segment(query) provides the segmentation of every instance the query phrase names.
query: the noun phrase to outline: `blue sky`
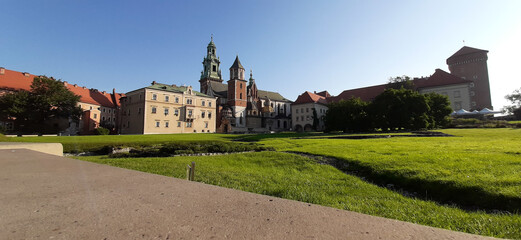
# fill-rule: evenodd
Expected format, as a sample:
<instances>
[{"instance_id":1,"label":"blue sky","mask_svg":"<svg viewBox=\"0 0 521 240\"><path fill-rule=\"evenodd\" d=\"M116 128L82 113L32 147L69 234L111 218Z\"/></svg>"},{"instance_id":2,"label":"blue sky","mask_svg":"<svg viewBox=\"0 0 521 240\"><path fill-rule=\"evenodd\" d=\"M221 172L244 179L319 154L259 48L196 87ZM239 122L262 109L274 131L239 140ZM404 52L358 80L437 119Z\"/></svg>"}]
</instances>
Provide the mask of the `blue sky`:
<instances>
[{"instance_id":1,"label":"blue sky","mask_svg":"<svg viewBox=\"0 0 521 240\"><path fill-rule=\"evenodd\" d=\"M259 89L277 91L293 101L301 92L327 90L335 96L343 90L387 83L389 77L403 75L414 77L431 75L437 67L448 71L445 60L464 45L490 51L488 63L493 105L497 110L506 104L505 95L521 87L519 74L521 50L521 1L481 1L477 0L441 1L201 1L42 1L0 0L0 66L13 70L54 77L83 86L109 91L126 92L149 85L153 81L174 84L187 84L199 89L198 82L207 45L213 33L225 81L229 78L228 70L237 54L247 71L252 70Z\"/></svg>"}]
</instances>

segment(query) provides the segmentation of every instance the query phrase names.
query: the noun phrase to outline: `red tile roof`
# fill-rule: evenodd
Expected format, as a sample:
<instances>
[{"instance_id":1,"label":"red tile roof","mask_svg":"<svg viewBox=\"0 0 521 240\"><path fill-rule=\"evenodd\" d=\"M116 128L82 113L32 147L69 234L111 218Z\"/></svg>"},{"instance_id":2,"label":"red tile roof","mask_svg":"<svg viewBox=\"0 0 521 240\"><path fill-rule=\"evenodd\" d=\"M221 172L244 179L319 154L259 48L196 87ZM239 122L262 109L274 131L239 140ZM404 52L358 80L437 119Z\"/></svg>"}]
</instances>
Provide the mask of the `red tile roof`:
<instances>
[{"instance_id":1,"label":"red tile roof","mask_svg":"<svg viewBox=\"0 0 521 240\"><path fill-rule=\"evenodd\" d=\"M448 60L458 56L469 54L477 52L488 52L487 50L483 50L475 48L472 48L470 47L465 46L463 47L447 59Z\"/></svg>"},{"instance_id":2,"label":"red tile roof","mask_svg":"<svg viewBox=\"0 0 521 240\"><path fill-rule=\"evenodd\" d=\"M326 98L317 94L315 94L307 91L300 95L299 95L297 99L293 104L316 103L327 104Z\"/></svg>"},{"instance_id":3,"label":"red tile roof","mask_svg":"<svg viewBox=\"0 0 521 240\"><path fill-rule=\"evenodd\" d=\"M463 78L453 75L440 69L436 69L434 74L427 78L416 79L412 80L415 89L419 89L433 87L451 85L469 83L473 81L463 79ZM348 100L354 97L357 97L364 101L371 101L380 94L387 88L387 84L381 84L383 85L378 85L356 89L346 90L337 96L328 98L328 102L337 102L341 100Z\"/></svg>"},{"instance_id":4,"label":"red tile roof","mask_svg":"<svg viewBox=\"0 0 521 240\"><path fill-rule=\"evenodd\" d=\"M415 88L419 89L424 88L441 86L459 84L469 83L473 81L464 79L444 71L440 69L436 69L434 74L427 78L417 79L413 80L413 81Z\"/></svg>"},{"instance_id":5,"label":"red tile roof","mask_svg":"<svg viewBox=\"0 0 521 240\"><path fill-rule=\"evenodd\" d=\"M69 84L66 82L63 84L71 91L75 94L81 96L80 102L103 106L113 108L120 105L119 100L124 95L120 93L116 93L113 89L113 94L101 92L95 89L90 89ZM15 91L24 90L30 91L33 79L38 76L31 74L25 73L4 69L4 74L0 74L0 89L15 90Z\"/></svg>"}]
</instances>

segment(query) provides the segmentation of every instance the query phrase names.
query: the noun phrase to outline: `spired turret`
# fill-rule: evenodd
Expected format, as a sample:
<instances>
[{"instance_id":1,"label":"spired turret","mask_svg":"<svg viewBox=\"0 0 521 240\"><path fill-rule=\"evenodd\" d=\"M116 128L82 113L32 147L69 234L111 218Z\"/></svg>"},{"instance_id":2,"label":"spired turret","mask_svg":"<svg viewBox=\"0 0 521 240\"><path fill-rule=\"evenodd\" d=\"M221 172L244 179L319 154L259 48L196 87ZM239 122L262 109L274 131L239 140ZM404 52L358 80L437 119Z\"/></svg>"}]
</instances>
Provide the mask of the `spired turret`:
<instances>
[{"instance_id":1,"label":"spired turret","mask_svg":"<svg viewBox=\"0 0 521 240\"><path fill-rule=\"evenodd\" d=\"M215 80L213 81L223 82L222 77L220 69L220 61L216 54L216 47L214 42L213 41L213 35L211 39L211 40L207 47L207 54L202 63L203 65L203 70L201 74L201 80L206 79Z\"/></svg>"}]
</instances>

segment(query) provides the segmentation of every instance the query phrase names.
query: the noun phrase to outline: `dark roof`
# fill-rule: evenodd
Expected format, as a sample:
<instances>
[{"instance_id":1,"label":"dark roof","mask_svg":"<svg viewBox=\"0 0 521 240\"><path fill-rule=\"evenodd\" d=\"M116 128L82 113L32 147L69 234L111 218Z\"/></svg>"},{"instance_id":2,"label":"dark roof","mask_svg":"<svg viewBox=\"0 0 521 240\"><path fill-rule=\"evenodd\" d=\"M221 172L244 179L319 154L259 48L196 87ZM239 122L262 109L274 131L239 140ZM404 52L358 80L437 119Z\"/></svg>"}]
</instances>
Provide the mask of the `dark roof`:
<instances>
[{"instance_id":1,"label":"dark roof","mask_svg":"<svg viewBox=\"0 0 521 240\"><path fill-rule=\"evenodd\" d=\"M235 60L231 67L230 68L230 69L235 68L239 68L244 69L244 68L241 63L238 57L238 55L237 55Z\"/></svg>"},{"instance_id":2,"label":"dark roof","mask_svg":"<svg viewBox=\"0 0 521 240\"><path fill-rule=\"evenodd\" d=\"M228 88L227 84L225 84L218 82L212 81L207 82L209 83L210 87L213 92L215 96L226 98L227 98L227 94Z\"/></svg>"},{"instance_id":3,"label":"dark roof","mask_svg":"<svg viewBox=\"0 0 521 240\"><path fill-rule=\"evenodd\" d=\"M436 69L434 74L427 78L423 78L411 80L415 89L419 89L433 87L451 85L469 83L473 81L463 79L463 78L453 75L440 69ZM387 84L381 84L383 85L378 85L355 89L347 90L344 91L340 94L338 96L327 98L328 102L337 102L341 100L348 100L354 97L357 97L364 101L371 101L377 96L383 92L387 88Z\"/></svg>"},{"instance_id":4,"label":"dark roof","mask_svg":"<svg viewBox=\"0 0 521 240\"><path fill-rule=\"evenodd\" d=\"M228 86L229 85L213 81L209 81L210 87L215 95L219 97L227 98ZM270 100L291 102L291 100L284 98L280 93L261 90L258 90L258 97L264 99L269 98Z\"/></svg>"},{"instance_id":5,"label":"dark roof","mask_svg":"<svg viewBox=\"0 0 521 240\"><path fill-rule=\"evenodd\" d=\"M258 97L264 99L268 99L278 101L282 101L291 102L291 100L284 98L280 93L267 91L262 90L258 90Z\"/></svg>"},{"instance_id":6,"label":"dark roof","mask_svg":"<svg viewBox=\"0 0 521 240\"><path fill-rule=\"evenodd\" d=\"M177 93L183 93L189 88L185 86L182 86L171 85L165 84L152 82L154 83L150 86L146 87L147 89L151 89L165 91ZM197 95L195 96L208 97L212 97L194 90L191 90Z\"/></svg>"},{"instance_id":7,"label":"dark roof","mask_svg":"<svg viewBox=\"0 0 521 240\"><path fill-rule=\"evenodd\" d=\"M316 93L315 91L315 94L322 96L328 98L326 97L331 97L330 93L327 91L321 91L323 92L321 92Z\"/></svg>"},{"instance_id":8,"label":"dark roof","mask_svg":"<svg viewBox=\"0 0 521 240\"><path fill-rule=\"evenodd\" d=\"M418 89L432 87L443 86L448 85L463 84L472 82L472 81L464 79L444 71L440 69L436 69L434 74L427 78L417 79L413 80L414 86Z\"/></svg>"},{"instance_id":9,"label":"dark roof","mask_svg":"<svg viewBox=\"0 0 521 240\"><path fill-rule=\"evenodd\" d=\"M298 104L312 103L316 103L327 104L326 97L306 91L302 94L298 96L297 100L293 103L293 105Z\"/></svg>"},{"instance_id":10,"label":"dark roof","mask_svg":"<svg viewBox=\"0 0 521 240\"><path fill-rule=\"evenodd\" d=\"M484 52L488 53L488 51L487 50L483 50L475 48L472 48L470 47L465 46L463 47L447 59L448 60L453 58L456 57L473 53L478 52Z\"/></svg>"}]
</instances>

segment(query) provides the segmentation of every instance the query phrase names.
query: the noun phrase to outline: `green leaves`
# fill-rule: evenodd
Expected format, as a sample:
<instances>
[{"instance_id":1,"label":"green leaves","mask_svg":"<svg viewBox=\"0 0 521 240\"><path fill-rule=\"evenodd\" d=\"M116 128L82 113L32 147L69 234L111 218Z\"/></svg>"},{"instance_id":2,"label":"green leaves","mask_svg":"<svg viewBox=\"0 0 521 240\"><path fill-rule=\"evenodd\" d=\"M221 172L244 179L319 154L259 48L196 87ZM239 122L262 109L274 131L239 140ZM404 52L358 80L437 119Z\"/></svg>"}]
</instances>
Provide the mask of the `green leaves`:
<instances>
[{"instance_id":1,"label":"green leaves","mask_svg":"<svg viewBox=\"0 0 521 240\"><path fill-rule=\"evenodd\" d=\"M31 86L31 91L22 91L6 94L0 98L0 117L3 119L10 119L15 121L15 128L20 131L25 132L35 132L42 133L46 131L55 132L60 130L49 126L50 120L56 120L70 118L77 121L82 111L76 104L81 98L68 90L63 83L52 78L43 76L39 77L35 77Z\"/></svg>"}]
</instances>

